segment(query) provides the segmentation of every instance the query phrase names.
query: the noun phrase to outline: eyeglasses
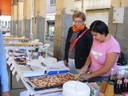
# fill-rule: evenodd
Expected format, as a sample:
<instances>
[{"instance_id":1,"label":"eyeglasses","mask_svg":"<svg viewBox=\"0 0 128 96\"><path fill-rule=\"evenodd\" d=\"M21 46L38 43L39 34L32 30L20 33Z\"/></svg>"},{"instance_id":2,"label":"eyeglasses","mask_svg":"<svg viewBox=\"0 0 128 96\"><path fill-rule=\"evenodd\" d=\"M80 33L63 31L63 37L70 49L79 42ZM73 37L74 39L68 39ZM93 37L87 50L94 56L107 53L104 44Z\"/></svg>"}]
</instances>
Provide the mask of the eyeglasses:
<instances>
[{"instance_id":1,"label":"eyeglasses","mask_svg":"<svg viewBox=\"0 0 128 96\"><path fill-rule=\"evenodd\" d=\"M74 23L80 24L84 22L82 21L74 21Z\"/></svg>"}]
</instances>

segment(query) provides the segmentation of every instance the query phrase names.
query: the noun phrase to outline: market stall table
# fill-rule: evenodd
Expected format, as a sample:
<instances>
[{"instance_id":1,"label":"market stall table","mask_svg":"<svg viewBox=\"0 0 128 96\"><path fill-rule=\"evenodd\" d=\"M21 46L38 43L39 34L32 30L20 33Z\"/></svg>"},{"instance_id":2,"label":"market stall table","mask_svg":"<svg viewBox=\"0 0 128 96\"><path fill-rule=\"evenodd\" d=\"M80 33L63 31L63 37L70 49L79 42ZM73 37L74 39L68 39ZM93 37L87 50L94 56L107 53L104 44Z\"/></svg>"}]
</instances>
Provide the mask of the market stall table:
<instances>
[{"instance_id":1,"label":"market stall table","mask_svg":"<svg viewBox=\"0 0 128 96\"><path fill-rule=\"evenodd\" d=\"M9 43L5 42L4 45L7 46L38 46L43 44L40 42L18 42L14 43L14 42Z\"/></svg>"},{"instance_id":2,"label":"market stall table","mask_svg":"<svg viewBox=\"0 0 128 96\"><path fill-rule=\"evenodd\" d=\"M33 91L31 87L32 86L29 86L27 82L24 81L24 77L27 76L38 76L45 73L44 69L42 68L44 67L40 67L40 64L39 67L37 66L22 65L17 64L14 59L15 58L11 57L7 60L7 64L10 66L10 70L11 70L13 75L15 75L17 80L20 80L21 79L24 84L28 90L28 91L31 95L36 94L33 96L36 96L37 93L37 95L38 96L38 94L46 94L50 93L51 95L52 91L54 95L56 93L59 94L57 93L63 90L61 89L51 89L47 90L43 91L45 90L41 91L43 90L36 92L38 91ZM37 64L35 63L38 63L41 61L37 62L34 63L36 64L34 65L39 65ZM48 59L46 60L51 60L49 59ZM33 70L31 70L32 67ZM52 69L53 71L53 68Z\"/></svg>"},{"instance_id":3,"label":"market stall table","mask_svg":"<svg viewBox=\"0 0 128 96\"><path fill-rule=\"evenodd\" d=\"M28 38L16 37L5 37L2 39L7 40L30 40Z\"/></svg>"}]
</instances>

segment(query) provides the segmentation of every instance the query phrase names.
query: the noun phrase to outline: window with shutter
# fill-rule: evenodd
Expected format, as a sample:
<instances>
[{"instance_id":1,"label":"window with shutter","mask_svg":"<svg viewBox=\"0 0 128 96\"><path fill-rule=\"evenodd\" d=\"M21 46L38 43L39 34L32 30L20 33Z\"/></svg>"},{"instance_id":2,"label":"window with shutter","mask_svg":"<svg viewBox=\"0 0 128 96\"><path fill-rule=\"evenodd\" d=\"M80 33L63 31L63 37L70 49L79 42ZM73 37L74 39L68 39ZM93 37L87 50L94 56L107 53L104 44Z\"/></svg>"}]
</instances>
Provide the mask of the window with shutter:
<instances>
[{"instance_id":1,"label":"window with shutter","mask_svg":"<svg viewBox=\"0 0 128 96\"><path fill-rule=\"evenodd\" d=\"M50 4L51 6L55 6L56 4L56 0L50 0Z\"/></svg>"}]
</instances>

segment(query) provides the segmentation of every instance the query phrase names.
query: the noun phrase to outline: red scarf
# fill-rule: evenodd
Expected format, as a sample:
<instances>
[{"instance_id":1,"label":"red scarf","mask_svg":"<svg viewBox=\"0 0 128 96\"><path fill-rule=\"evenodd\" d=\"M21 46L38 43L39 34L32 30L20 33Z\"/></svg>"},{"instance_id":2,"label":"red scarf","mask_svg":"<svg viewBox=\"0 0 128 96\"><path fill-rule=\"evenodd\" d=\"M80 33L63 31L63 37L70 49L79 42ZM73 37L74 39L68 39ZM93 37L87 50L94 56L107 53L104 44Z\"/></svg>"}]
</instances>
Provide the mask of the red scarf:
<instances>
[{"instance_id":1,"label":"red scarf","mask_svg":"<svg viewBox=\"0 0 128 96\"><path fill-rule=\"evenodd\" d=\"M73 31L74 32L78 32L84 29L85 25L86 24L82 24L82 25L78 27L74 24L72 27Z\"/></svg>"}]
</instances>

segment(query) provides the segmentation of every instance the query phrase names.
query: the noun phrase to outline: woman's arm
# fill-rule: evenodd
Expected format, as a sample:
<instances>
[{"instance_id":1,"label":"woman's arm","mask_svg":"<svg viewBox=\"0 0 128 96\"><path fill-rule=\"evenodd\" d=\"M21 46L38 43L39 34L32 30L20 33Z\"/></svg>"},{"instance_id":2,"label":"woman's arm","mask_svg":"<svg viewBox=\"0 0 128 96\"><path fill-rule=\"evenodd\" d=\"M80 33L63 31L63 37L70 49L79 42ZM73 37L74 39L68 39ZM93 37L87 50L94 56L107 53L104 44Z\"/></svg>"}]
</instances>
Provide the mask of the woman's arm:
<instances>
[{"instance_id":1,"label":"woman's arm","mask_svg":"<svg viewBox=\"0 0 128 96\"><path fill-rule=\"evenodd\" d=\"M111 69L114 65L117 59L119 54L114 52L112 53L108 53L106 58L104 66L100 69L93 73L87 74L84 75L84 79L91 79L89 78L100 76L110 71Z\"/></svg>"},{"instance_id":2,"label":"woman's arm","mask_svg":"<svg viewBox=\"0 0 128 96\"><path fill-rule=\"evenodd\" d=\"M65 45L65 49L64 62L65 65L68 66L68 57L69 47L69 43L71 31L71 26L68 31L68 32Z\"/></svg>"},{"instance_id":3,"label":"woman's arm","mask_svg":"<svg viewBox=\"0 0 128 96\"><path fill-rule=\"evenodd\" d=\"M84 66L80 69L80 73L86 73L90 64L91 64L91 59L89 55Z\"/></svg>"}]
</instances>

